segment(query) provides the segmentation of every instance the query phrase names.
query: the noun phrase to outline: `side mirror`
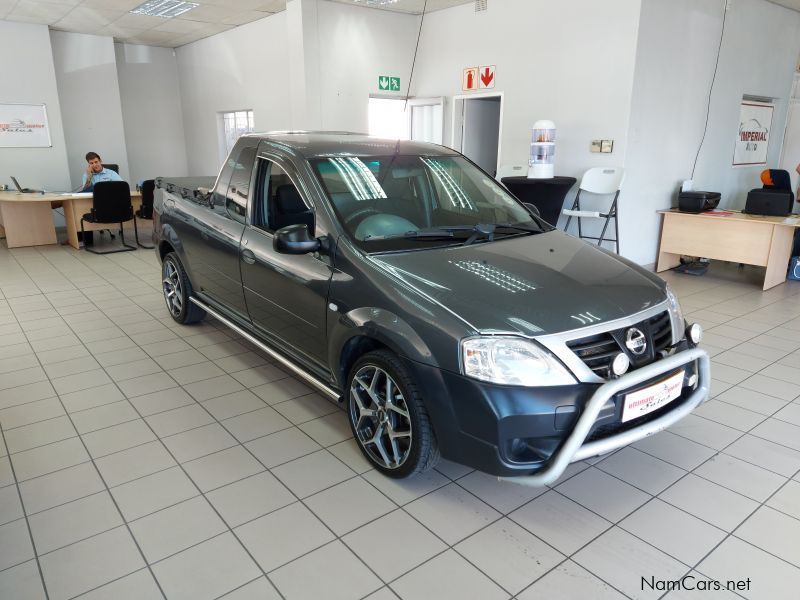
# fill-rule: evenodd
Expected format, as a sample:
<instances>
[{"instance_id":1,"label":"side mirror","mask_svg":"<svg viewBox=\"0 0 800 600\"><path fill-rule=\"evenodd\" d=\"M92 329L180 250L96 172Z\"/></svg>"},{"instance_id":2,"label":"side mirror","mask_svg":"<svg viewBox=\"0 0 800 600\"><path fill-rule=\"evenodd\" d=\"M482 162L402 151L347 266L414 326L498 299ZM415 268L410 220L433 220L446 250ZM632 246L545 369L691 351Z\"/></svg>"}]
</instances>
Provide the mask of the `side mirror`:
<instances>
[{"instance_id":1,"label":"side mirror","mask_svg":"<svg viewBox=\"0 0 800 600\"><path fill-rule=\"evenodd\" d=\"M534 204L526 202L523 202L524 206L533 214L537 217L541 218L541 215L539 209Z\"/></svg>"},{"instance_id":2,"label":"side mirror","mask_svg":"<svg viewBox=\"0 0 800 600\"><path fill-rule=\"evenodd\" d=\"M295 224L281 228L275 232L273 240L273 248L278 253L299 255L319 251L321 244L318 239L311 237L307 224Z\"/></svg>"}]
</instances>

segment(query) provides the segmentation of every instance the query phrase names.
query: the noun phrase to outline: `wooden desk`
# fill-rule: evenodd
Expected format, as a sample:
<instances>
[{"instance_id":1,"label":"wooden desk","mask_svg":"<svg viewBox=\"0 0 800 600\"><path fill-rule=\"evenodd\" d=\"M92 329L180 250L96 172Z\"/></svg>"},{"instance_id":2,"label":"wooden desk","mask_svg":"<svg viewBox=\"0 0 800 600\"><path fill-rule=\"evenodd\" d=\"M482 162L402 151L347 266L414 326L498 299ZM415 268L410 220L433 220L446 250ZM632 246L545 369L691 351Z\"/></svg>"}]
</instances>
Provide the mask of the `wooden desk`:
<instances>
[{"instance_id":1,"label":"wooden desk","mask_svg":"<svg viewBox=\"0 0 800 600\"><path fill-rule=\"evenodd\" d=\"M800 218L772 217L744 214L736 212L730 215L696 214L680 212L674 209L659 211L663 216L660 244L656 271L660 272L680 265L680 255L695 256L766 267L763 289L766 290L784 282L790 258L795 228L800 226Z\"/></svg>"},{"instance_id":2,"label":"wooden desk","mask_svg":"<svg viewBox=\"0 0 800 600\"><path fill-rule=\"evenodd\" d=\"M55 193L36 193L0 192L0 237L5 236L8 248L42 245L56 244L57 240L50 202L62 202L63 206L69 242L73 247L78 248L77 233L80 229L80 219L84 213L90 212L92 205L92 197L77 197ZM141 196L139 192L132 192L131 196L135 210L141 206ZM86 231L104 229L108 229L108 225L87 224L85 226Z\"/></svg>"}]
</instances>

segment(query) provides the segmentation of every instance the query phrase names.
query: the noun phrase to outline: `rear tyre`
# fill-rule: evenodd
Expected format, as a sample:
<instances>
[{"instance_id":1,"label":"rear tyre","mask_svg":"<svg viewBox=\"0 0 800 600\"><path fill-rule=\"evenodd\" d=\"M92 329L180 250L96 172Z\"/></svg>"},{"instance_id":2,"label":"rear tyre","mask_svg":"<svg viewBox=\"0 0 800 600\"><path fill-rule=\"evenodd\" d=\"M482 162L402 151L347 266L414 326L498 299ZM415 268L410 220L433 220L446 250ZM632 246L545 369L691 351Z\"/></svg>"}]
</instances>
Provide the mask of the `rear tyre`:
<instances>
[{"instance_id":1,"label":"rear tyre","mask_svg":"<svg viewBox=\"0 0 800 600\"><path fill-rule=\"evenodd\" d=\"M207 315L205 311L190 301L192 290L190 281L176 253L170 252L164 258L162 264L162 287L167 308L173 319L180 324L191 324L201 320Z\"/></svg>"},{"instance_id":2,"label":"rear tyre","mask_svg":"<svg viewBox=\"0 0 800 600\"><path fill-rule=\"evenodd\" d=\"M348 376L348 415L352 431L362 453L375 468L389 477L404 478L427 471L437 463L440 456L435 436L419 390L410 373L396 355L386 349L367 353L356 361Z\"/></svg>"}]
</instances>

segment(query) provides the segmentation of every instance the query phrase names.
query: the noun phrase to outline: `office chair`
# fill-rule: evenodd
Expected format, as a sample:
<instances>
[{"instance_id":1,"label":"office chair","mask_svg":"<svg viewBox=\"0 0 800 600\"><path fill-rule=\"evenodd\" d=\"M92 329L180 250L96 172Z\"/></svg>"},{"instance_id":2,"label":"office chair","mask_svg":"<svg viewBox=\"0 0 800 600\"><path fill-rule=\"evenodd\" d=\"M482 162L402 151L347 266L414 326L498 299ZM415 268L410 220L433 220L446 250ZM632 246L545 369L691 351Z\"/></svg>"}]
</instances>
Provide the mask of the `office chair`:
<instances>
[{"instance_id":1,"label":"office chair","mask_svg":"<svg viewBox=\"0 0 800 600\"><path fill-rule=\"evenodd\" d=\"M587 170L583 176L576 196L571 209L564 209L563 214L568 216L564 231L567 232L572 218L577 218L578 224L578 238L596 240L599 247L605 241L615 243L615 252L619 254L619 234L617 212L617 204L618 198L624 178L624 169L620 167L601 167ZM582 192L599 195L607 195L614 194L610 207L606 212L581 209L580 202ZM603 227L599 237L583 235L581 219L584 218L604 219ZM605 238L610 219L614 219L615 238Z\"/></svg>"},{"instance_id":2,"label":"office chair","mask_svg":"<svg viewBox=\"0 0 800 600\"><path fill-rule=\"evenodd\" d=\"M128 183L123 181L98 182L94 187L93 194L93 207L90 213L84 214L80 221L82 238L87 237L83 222L119 225L122 248L99 252L88 245L84 246L87 251L97 254L106 254L136 250L137 247L125 243L123 222L133 220L136 243L139 245L137 224L132 205Z\"/></svg>"},{"instance_id":3,"label":"office chair","mask_svg":"<svg viewBox=\"0 0 800 600\"><path fill-rule=\"evenodd\" d=\"M107 169L112 170L118 174L119 174L119 164L109 163L107 164L102 164L103 168Z\"/></svg>"},{"instance_id":4,"label":"office chair","mask_svg":"<svg viewBox=\"0 0 800 600\"><path fill-rule=\"evenodd\" d=\"M140 209L136 211L136 216L142 219L152 219L154 199L155 180L144 180L140 188L141 194L141 205Z\"/></svg>"}]
</instances>

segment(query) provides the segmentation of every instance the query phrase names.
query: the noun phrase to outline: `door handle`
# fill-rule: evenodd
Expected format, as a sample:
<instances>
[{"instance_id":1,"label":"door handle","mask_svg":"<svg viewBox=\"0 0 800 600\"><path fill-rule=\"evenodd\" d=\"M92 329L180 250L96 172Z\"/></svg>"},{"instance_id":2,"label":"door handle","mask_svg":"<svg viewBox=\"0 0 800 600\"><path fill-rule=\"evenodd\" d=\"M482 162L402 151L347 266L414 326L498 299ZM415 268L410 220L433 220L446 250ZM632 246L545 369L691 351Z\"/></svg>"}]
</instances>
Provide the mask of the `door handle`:
<instances>
[{"instance_id":1,"label":"door handle","mask_svg":"<svg viewBox=\"0 0 800 600\"><path fill-rule=\"evenodd\" d=\"M256 261L254 253L248 249L243 249L241 252L241 258L245 263L250 264L255 264Z\"/></svg>"}]
</instances>

